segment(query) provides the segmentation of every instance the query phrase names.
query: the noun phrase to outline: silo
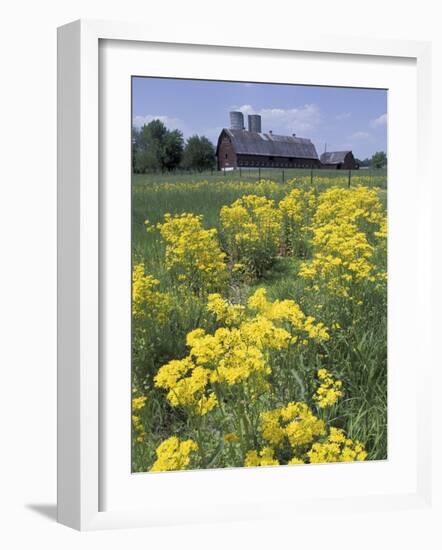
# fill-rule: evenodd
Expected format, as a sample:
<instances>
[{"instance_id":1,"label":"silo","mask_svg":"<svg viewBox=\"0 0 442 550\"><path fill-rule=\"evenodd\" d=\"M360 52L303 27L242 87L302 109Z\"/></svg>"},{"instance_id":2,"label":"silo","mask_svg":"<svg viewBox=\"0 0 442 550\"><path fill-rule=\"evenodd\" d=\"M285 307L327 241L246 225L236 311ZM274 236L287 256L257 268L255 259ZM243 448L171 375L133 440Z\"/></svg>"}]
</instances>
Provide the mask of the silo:
<instances>
[{"instance_id":1,"label":"silo","mask_svg":"<svg viewBox=\"0 0 442 550\"><path fill-rule=\"evenodd\" d=\"M244 117L242 112L236 111L231 111L230 114L230 128L232 129L236 129L243 130L244 128Z\"/></svg>"},{"instance_id":2,"label":"silo","mask_svg":"<svg viewBox=\"0 0 442 550\"><path fill-rule=\"evenodd\" d=\"M248 126L249 132L254 132L261 133L261 116L256 114L252 114L254 115L248 115Z\"/></svg>"}]
</instances>

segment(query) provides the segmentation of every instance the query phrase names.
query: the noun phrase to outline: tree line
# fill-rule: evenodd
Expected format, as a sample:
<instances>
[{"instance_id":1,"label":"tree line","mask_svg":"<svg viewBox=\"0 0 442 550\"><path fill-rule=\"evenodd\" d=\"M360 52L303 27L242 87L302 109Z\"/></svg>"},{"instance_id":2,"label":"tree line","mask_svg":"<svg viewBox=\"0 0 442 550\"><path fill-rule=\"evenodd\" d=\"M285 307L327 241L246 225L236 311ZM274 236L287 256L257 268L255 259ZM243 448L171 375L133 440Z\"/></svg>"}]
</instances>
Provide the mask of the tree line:
<instances>
[{"instance_id":1,"label":"tree line","mask_svg":"<svg viewBox=\"0 0 442 550\"><path fill-rule=\"evenodd\" d=\"M198 171L210 170L216 167L216 160L215 147L207 137L195 135L185 140L181 131L177 130L169 130L161 120L155 119L139 129L133 127L132 132L132 167L134 173L143 173L155 171L168 172L179 168L187 170ZM360 167L384 168L387 164L387 156L385 152L380 151L373 154L371 158L367 158L363 160L355 159Z\"/></svg>"},{"instance_id":2,"label":"tree line","mask_svg":"<svg viewBox=\"0 0 442 550\"><path fill-rule=\"evenodd\" d=\"M195 135L184 140L182 132L178 130L169 130L160 119L155 119L139 129L132 128L132 167L134 173L144 173L154 171L172 171L178 168L200 171L212 169L216 166L215 148L207 137Z\"/></svg>"},{"instance_id":3,"label":"tree line","mask_svg":"<svg viewBox=\"0 0 442 550\"><path fill-rule=\"evenodd\" d=\"M361 167L367 167L379 169L387 166L387 156L385 152L381 151L374 153L370 159L369 158L363 159L365 160L355 159L355 160L359 165Z\"/></svg>"}]
</instances>

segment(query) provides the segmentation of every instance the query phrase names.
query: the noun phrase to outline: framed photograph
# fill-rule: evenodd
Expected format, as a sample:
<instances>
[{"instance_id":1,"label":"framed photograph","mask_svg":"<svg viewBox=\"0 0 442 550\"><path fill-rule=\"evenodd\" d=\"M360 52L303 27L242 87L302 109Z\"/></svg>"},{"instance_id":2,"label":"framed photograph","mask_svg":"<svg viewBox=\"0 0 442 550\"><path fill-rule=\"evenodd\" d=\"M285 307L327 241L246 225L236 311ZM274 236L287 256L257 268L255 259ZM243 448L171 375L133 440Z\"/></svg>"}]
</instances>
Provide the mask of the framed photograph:
<instances>
[{"instance_id":1,"label":"framed photograph","mask_svg":"<svg viewBox=\"0 0 442 550\"><path fill-rule=\"evenodd\" d=\"M372 510L427 506L431 495L427 385L429 377L428 310L430 303L428 205L431 200L428 153L430 108L428 93L430 46L424 43L334 38L321 39L285 38L268 44L255 37L203 44L125 24L81 21L59 28L58 91L59 202L58 521L80 530L292 516L331 508Z\"/></svg>"}]
</instances>

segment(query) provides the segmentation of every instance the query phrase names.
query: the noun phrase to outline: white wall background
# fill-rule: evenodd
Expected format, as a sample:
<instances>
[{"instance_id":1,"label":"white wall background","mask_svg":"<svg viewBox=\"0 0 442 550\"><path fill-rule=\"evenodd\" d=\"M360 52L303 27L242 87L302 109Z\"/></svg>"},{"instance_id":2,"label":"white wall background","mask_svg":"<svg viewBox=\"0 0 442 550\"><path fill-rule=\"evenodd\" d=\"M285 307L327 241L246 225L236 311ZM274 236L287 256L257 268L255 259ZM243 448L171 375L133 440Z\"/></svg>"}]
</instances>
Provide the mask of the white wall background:
<instances>
[{"instance_id":1,"label":"white wall background","mask_svg":"<svg viewBox=\"0 0 442 550\"><path fill-rule=\"evenodd\" d=\"M440 164L440 136L442 85L442 36L440 30L439 2L430 0L396 2L341 0L317 0L311 3L277 0L262 4L249 0L149 2L145 0L65 0L61 2L16 0L2 4L0 40L1 73L0 96L0 240L1 245L0 326L0 414L1 424L0 477L0 545L6 549L25 548L114 548L125 547L198 549L227 548L292 548L299 546L313 548L371 548L432 549L441 547L442 535L435 525L442 512L439 501L433 511L412 512L406 511L386 515L304 518L301 536L294 517L292 525L282 525L276 522L239 524L79 534L55 523L56 465L56 72L56 27L79 17L136 21L167 28L179 25L188 27L191 37L202 27L204 37L223 29L233 41L239 25L256 26L256 32L270 38L278 33L293 34L311 24L311 33L359 35L434 41L433 71L434 151L435 163ZM436 463L435 482L440 489L441 429L435 416L434 424ZM439 250L442 233L439 200L434 200L436 246ZM440 417L440 372L436 371L433 386L435 413ZM441 263L434 266L435 281L442 280ZM440 321L434 316L434 336L439 339ZM441 294L438 289L434 299L440 305ZM435 179L440 180L440 169L435 171ZM404 132L408 122L404 115Z\"/></svg>"}]
</instances>

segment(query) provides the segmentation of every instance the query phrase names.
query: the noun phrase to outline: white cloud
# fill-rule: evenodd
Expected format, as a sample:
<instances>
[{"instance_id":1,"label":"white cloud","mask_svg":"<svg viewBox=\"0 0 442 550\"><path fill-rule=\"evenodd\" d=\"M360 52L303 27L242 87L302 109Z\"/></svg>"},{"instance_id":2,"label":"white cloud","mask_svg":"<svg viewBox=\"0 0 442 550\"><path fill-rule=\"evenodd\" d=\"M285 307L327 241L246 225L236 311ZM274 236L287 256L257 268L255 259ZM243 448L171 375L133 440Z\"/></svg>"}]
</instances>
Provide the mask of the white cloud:
<instances>
[{"instance_id":1,"label":"white cloud","mask_svg":"<svg viewBox=\"0 0 442 550\"><path fill-rule=\"evenodd\" d=\"M294 133L301 134L307 132L311 132L319 123L321 118L319 107L314 104L306 104L302 106L287 109L279 108L271 108L255 109L252 105L247 104L234 108L246 114L259 114L262 118L262 128L263 132L267 132L271 130L275 133L288 134Z\"/></svg>"},{"instance_id":2,"label":"white cloud","mask_svg":"<svg viewBox=\"0 0 442 550\"><path fill-rule=\"evenodd\" d=\"M264 108L259 110L248 104L238 106L232 106L230 110L238 110L244 113L245 119L245 125L247 128L247 114L260 114L262 118L262 131L267 133L270 129L276 134L288 135L295 133L301 136L311 137L314 129L318 127L321 119L319 107L314 104L307 104L297 107L287 109L279 108ZM197 128L189 127L183 120L166 115L147 114L133 116L133 126L139 128L155 119L159 119L165 124L168 129L178 129L183 132L185 138L196 133L207 136L215 144L217 140L222 127Z\"/></svg>"},{"instance_id":3,"label":"white cloud","mask_svg":"<svg viewBox=\"0 0 442 550\"><path fill-rule=\"evenodd\" d=\"M362 131L357 131L350 136L351 139L367 139L371 137L371 136L368 132Z\"/></svg>"},{"instance_id":4,"label":"white cloud","mask_svg":"<svg viewBox=\"0 0 442 550\"><path fill-rule=\"evenodd\" d=\"M152 121L157 119L163 122L168 129L171 130L178 129L185 132L186 128L184 123L181 119L167 116L168 115L154 115L149 114L145 115L137 115L133 117L133 124L136 128L140 128L144 125Z\"/></svg>"},{"instance_id":5,"label":"white cloud","mask_svg":"<svg viewBox=\"0 0 442 550\"><path fill-rule=\"evenodd\" d=\"M254 114L258 112L249 104L244 104L244 105L237 107L239 106L233 106L232 105L231 110L237 111L241 111L245 116L249 114Z\"/></svg>"},{"instance_id":6,"label":"white cloud","mask_svg":"<svg viewBox=\"0 0 442 550\"><path fill-rule=\"evenodd\" d=\"M375 128L387 125L387 113L385 113L370 121L370 126L373 128Z\"/></svg>"}]
</instances>

